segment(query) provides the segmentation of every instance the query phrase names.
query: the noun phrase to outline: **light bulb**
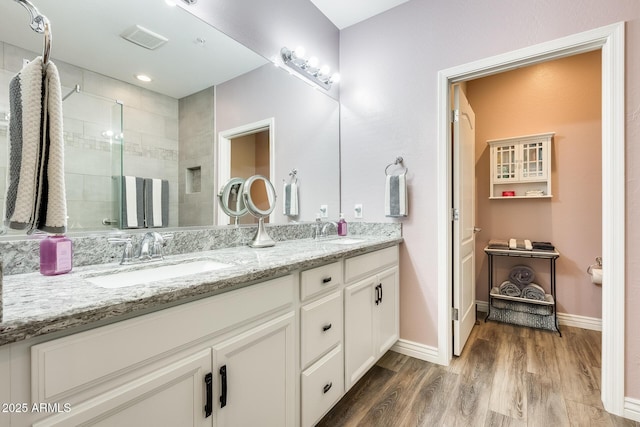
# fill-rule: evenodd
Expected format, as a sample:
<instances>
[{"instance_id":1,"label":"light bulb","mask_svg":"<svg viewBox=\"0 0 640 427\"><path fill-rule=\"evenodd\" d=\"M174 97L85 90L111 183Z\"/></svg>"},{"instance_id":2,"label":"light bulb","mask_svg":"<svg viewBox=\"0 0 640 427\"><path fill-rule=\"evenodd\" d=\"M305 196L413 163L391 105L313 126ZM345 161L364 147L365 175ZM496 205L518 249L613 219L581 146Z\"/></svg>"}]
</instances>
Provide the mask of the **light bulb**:
<instances>
[{"instance_id":1,"label":"light bulb","mask_svg":"<svg viewBox=\"0 0 640 427\"><path fill-rule=\"evenodd\" d=\"M298 46L293 52L294 56L297 58L304 58L306 52L304 47L302 46Z\"/></svg>"},{"instance_id":2,"label":"light bulb","mask_svg":"<svg viewBox=\"0 0 640 427\"><path fill-rule=\"evenodd\" d=\"M332 83L337 83L339 82L341 77L339 73L335 72L337 73L333 73L329 80Z\"/></svg>"},{"instance_id":3,"label":"light bulb","mask_svg":"<svg viewBox=\"0 0 640 427\"><path fill-rule=\"evenodd\" d=\"M311 56L307 62L307 65L312 68L317 68L319 63L319 59L317 57L313 56L312 57Z\"/></svg>"},{"instance_id":4,"label":"light bulb","mask_svg":"<svg viewBox=\"0 0 640 427\"><path fill-rule=\"evenodd\" d=\"M319 73L319 75L328 75L330 71L330 67L328 65L324 65L320 68Z\"/></svg>"}]
</instances>

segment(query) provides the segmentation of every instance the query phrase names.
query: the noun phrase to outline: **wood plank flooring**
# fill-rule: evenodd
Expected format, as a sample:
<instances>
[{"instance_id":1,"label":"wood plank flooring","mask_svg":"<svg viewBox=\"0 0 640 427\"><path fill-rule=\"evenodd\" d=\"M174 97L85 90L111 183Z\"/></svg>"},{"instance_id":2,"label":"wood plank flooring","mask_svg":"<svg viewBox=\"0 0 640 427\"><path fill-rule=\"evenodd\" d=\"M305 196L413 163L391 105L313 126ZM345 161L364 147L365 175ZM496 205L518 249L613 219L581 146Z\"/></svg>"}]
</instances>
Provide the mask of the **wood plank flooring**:
<instances>
[{"instance_id":1,"label":"wood plank flooring","mask_svg":"<svg viewBox=\"0 0 640 427\"><path fill-rule=\"evenodd\" d=\"M352 426L380 427L413 426L525 426L558 427L609 426L640 427L639 423L609 414L603 408L600 398L600 374L601 336L600 332L562 326L563 338L551 332L493 322L481 323L475 326L461 356L445 367L416 359L389 351L345 396L317 425L323 427Z\"/></svg>"}]
</instances>

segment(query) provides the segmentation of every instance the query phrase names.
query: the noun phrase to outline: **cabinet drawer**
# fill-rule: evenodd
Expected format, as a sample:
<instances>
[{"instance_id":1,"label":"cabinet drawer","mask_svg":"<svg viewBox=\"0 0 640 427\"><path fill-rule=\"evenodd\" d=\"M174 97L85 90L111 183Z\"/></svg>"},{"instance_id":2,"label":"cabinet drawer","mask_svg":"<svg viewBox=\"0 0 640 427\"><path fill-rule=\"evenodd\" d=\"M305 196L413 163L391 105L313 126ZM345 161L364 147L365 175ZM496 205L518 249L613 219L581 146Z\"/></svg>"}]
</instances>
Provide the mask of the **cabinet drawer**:
<instances>
[{"instance_id":1,"label":"cabinet drawer","mask_svg":"<svg viewBox=\"0 0 640 427\"><path fill-rule=\"evenodd\" d=\"M301 367L306 367L309 363L340 342L342 338L343 326L343 312L342 295L341 291L336 291L317 301L307 304L301 308Z\"/></svg>"},{"instance_id":2,"label":"cabinet drawer","mask_svg":"<svg viewBox=\"0 0 640 427\"><path fill-rule=\"evenodd\" d=\"M311 426L321 418L330 408L336 401L342 397L344 386L342 347L338 346L325 356L302 373L301 385L302 401L301 413L302 417L302 427Z\"/></svg>"},{"instance_id":3,"label":"cabinet drawer","mask_svg":"<svg viewBox=\"0 0 640 427\"><path fill-rule=\"evenodd\" d=\"M82 392L140 367L172 351L207 337L212 337L240 323L263 317L277 310L289 307L293 303L294 277L289 275L180 306L36 345L31 348L32 400L36 402L48 402L62 399L70 395Z\"/></svg>"},{"instance_id":4,"label":"cabinet drawer","mask_svg":"<svg viewBox=\"0 0 640 427\"><path fill-rule=\"evenodd\" d=\"M342 263L341 261L304 271L301 274L301 280L300 284L301 288L300 297L302 301L304 301L318 294L341 284L342 282Z\"/></svg>"},{"instance_id":5,"label":"cabinet drawer","mask_svg":"<svg viewBox=\"0 0 640 427\"><path fill-rule=\"evenodd\" d=\"M345 282L348 283L362 278L388 267L396 265L399 259L398 252L398 245L351 258L345 259Z\"/></svg>"}]
</instances>

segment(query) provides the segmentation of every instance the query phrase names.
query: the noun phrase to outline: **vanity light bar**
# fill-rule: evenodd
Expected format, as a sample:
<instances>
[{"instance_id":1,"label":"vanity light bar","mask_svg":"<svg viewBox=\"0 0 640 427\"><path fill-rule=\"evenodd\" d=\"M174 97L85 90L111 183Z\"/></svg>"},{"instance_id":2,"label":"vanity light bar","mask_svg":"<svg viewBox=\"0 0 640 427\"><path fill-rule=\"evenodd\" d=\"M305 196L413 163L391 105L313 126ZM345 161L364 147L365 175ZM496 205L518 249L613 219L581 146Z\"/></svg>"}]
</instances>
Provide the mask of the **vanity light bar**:
<instances>
[{"instance_id":1,"label":"vanity light bar","mask_svg":"<svg viewBox=\"0 0 640 427\"><path fill-rule=\"evenodd\" d=\"M324 89L329 90L333 83L337 83L339 80L339 73L330 74L329 66L318 67L318 60L316 57L304 58L304 50L299 48L295 50L291 50L284 46L280 51L282 59L285 64L299 73L317 84Z\"/></svg>"}]
</instances>

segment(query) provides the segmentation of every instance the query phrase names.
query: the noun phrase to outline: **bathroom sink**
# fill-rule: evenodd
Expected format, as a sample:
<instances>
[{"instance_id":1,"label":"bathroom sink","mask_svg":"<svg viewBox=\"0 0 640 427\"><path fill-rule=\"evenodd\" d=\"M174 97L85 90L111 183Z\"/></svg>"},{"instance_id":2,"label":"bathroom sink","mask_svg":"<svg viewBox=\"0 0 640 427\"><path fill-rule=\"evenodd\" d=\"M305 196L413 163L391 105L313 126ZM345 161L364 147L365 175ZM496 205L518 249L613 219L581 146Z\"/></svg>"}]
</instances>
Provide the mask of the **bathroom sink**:
<instances>
[{"instance_id":1,"label":"bathroom sink","mask_svg":"<svg viewBox=\"0 0 640 427\"><path fill-rule=\"evenodd\" d=\"M345 237L338 237L340 238L336 238L328 239L324 241L325 243L336 244L346 245L357 244L364 242L364 240L362 239L351 238Z\"/></svg>"},{"instance_id":2,"label":"bathroom sink","mask_svg":"<svg viewBox=\"0 0 640 427\"><path fill-rule=\"evenodd\" d=\"M171 279L201 273L224 269L232 265L209 260L198 260L196 261L189 261L180 264L157 266L131 271L99 275L87 278L86 280L99 287L112 289L144 284L152 283L157 281Z\"/></svg>"}]
</instances>

